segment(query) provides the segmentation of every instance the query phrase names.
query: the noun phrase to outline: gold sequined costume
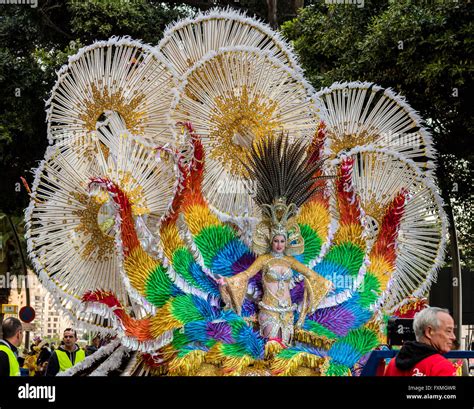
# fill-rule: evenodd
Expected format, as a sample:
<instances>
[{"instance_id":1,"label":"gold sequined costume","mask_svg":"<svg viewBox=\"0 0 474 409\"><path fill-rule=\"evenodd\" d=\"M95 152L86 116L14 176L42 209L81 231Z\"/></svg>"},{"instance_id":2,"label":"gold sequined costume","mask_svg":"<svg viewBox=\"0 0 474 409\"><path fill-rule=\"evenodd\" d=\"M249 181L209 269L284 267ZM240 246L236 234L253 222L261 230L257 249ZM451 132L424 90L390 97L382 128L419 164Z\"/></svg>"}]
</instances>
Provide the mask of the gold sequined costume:
<instances>
[{"instance_id":1,"label":"gold sequined costume","mask_svg":"<svg viewBox=\"0 0 474 409\"><path fill-rule=\"evenodd\" d=\"M303 275L305 288L304 293L304 301L300 309L298 324L302 324L307 313L314 310L331 287L331 282L325 279L292 257L284 255L270 254L260 255L253 264L245 271L235 276L225 279L225 283L221 288L222 299L239 314L247 291L248 281L260 271L262 271L263 296L259 304L259 310L258 319L262 335L266 335L270 338L279 338L286 343L291 343L294 331L294 313L297 309L297 305L291 303L290 290L290 284L293 276L292 269Z\"/></svg>"}]
</instances>

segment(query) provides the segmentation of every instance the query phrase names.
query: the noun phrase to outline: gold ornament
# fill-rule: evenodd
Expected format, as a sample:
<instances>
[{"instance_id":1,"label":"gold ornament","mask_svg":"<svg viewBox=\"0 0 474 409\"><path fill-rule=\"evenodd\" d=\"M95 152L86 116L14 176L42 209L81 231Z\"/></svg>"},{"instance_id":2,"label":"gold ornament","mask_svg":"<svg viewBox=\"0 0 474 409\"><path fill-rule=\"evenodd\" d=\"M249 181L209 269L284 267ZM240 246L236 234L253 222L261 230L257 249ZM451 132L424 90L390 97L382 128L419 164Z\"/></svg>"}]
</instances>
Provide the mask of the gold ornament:
<instances>
[{"instance_id":1,"label":"gold ornament","mask_svg":"<svg viewBox=\"0 0 474 409\"><path fill-rule=\"evenodd\" d=\"M120 114L124 121L128 130L134 134L140 135L144 133L143 121L145 117L143 112L137 111L137 108L144 99L144 95L140 93L133 96L131 100L127 102L125 101L123 88L119 88L118 91L109 94L108 88L103 88L101 92L95 84L91 84L92 97L89 101L85 102L85 111L79 114L79 118L85 122L85 126L87 130L92 131L96 129L97 122L102 114L109 110L114 111Z\"/></svg>"},{"instance_id":2,"label":"gold ornament","mask_svg":"<svg viewBox=\"0 0 474 409\"><path fill-rule=\"evenodd\" d=\"M216 108L212 110L211 121L214 125L210 133L211 147L210 157L219 161L232 173L245 176L246 173L239 158L245 157L246 153L252 145L262 139L270 137L283 126L275 114L278 108L278 104L270 99L258 95L250 96L247 86L243 86L241 91L228 95L215 98Z\"/></svg>"},{"instance_id":3,"label":"gold ornament","mask_svg":"<svg viewBox=\"0 0 474 409\"><path fill-rule=\"evenodd\" d=\"M271 251L271 242L274 237L278 235L283 235L287 240L285 254L290 255L294 255L301 254L304 250L304 241L298 224L295 217L297 212L295 204L286 205L286 198L279 198L274 201L272 205L262 205L262 211L264 218L256 227L253 237L253 250L257 255L265 254Z\"/></svg>"},{"instance_id":4,"label":"gold ornament","mask_svg":"<svg viewBox=\"0 0 474 409\"><path fill-rule=\"evenodd\" d=\"M107 261L111 256L115 257L114 238L104 233L98 222L98 215L101 207L105 202L99 198L90 197L85 193L72 192L70 195L83 205L83 209L79 210L74 210L73 214L79 217L80 221L74 230L82 236L86 236L85 241L85 245L82 251L82 256L85 260L89 259L90 255L95 252L98 261Z\"/></svg>"}]
</instances>

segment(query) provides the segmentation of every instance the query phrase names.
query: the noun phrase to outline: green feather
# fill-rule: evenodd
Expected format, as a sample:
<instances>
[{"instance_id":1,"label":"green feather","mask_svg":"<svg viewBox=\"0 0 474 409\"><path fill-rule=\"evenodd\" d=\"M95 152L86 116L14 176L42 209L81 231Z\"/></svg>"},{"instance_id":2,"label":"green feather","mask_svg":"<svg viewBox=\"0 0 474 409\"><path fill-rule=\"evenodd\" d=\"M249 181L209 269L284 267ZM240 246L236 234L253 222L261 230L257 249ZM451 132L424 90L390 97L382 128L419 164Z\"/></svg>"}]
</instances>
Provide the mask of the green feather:
<instances>
[{"instance_id":1,"label":"green feather","mask_svg":"<svg viewBox=\"0 0 474 409\"><path fill-rule=\"evenodd\" d=\"M172 346L176 349L178 350L182 348L182 347L190 342L189 338L186 335L181 329L178 329L173 331L173 337Z\"/></svg>"},{"instance_id":2,"label":"green feather","mask_svg":"<svg viewBox=\"0 0 474 409\"><path fill-rule=\"evenodd\" d=\"M179 349L177 356L178 358L182 358L189 354L189 353L195 351L192 349L181 349L180 351Z\"/></svg>"},{"instance_id":3,"label":"green feather","mask_svg":"<svg viewBox=\"0 0 474 409\"><path fill-rule=\"evenodd\" d=\"M329 365L328 369L326 373L327 376L347 376L349 368L347 366L331 361Z\"/></svg>"},{"instance_id":4,"label":"green feather","mask_svg":"<svg viewBox=\"0 0 474 409\"><path fill-rule=\"evenodd\" d=\"M204 318L199 311L194 305L192 299L190 295L181 295L183 296L178 296L173 299L171 307L171 312L173 316L184 324L200 320Z\"/></svg>"},{"instance_id":5,"label":"green feather","mask_svg":"<svg viewBox=\"0 0 474 409\"><path fill-rule=\"evenodd\" d=\"M288 359L290 359L301 352L301 350L295 350L291 348L286 348L288 349L284 349L278 353L277 358Z\"/></svg>"},{"instance_id":6,"label":"green feather","mask_svg":"<svg viewBox=\"0 0 474 409\"><path fill-rule=\"evenodd\" d=\"M188 283L196 287L200 287L197 282L191 274L189 270L190 264L194 262L194 259L191 253L187 248L181 247L176 250L173 254L172 258L172 262L174 270Z\"/></svg>"},{"instance_id":7,"label":"green feather","mask_svg":"<svg viewBox=\"0 0 474 409\"><path fill-rule=\"evenodd\" d=\"M228 323L232 330L232 335L234 338L237 337L242 328L246 326L247 325L245 321L242 319L235 319L228 321Z\"/></svg>"},{"instance_id":8,"label":"green feather","mask_svg":"<svg viewBox=\"0 0 474 409\"><path fill-rule=\"evenodd\" d=\"M227 356L234 357L241 357L247 355L245 347L239 344L235 343L231 344L222 344L221 349L222 353Z\"/></svg>"},{"instance_id":9,"label":"green feather","mask_svg":"<svg viewBox=\"0 0 474 409\"><path fill-rule=\"evenodd\" d=\"M324 336L330 339L334 339L338 338L338 336L330 330L325 327L319 323L310 320L306 320L305 324L308 328L308 330L320 336Z\"/></svg>"},{"instance_id":10,"label":"green feather","mask_svg":"<svg viewBox=\"0 0 474 409\"><path fill-rule=\"evenodd\" d=\"M360 267L361 267L364 259L364 253L361 248L350 242L347 242L340 244L333 247L323 259L345 267L350 275L354 277L358 275Z\"/></svg>"},{"instance_id":11,"label":"green feather","mask_svg":"<svg viewBox=\"0 0 474 409\"><path fill-rule=\"evenodd\" d=\"M218 342L214 339L210 339L205 342L204 343L205 346L209 348L211 348Z\"/></svg>"},{"instance_id":12,"label":"green feather","mask_svg":"<svg viewBox=\"0 0 474 409\"><path fill-rule=\"evenodd\" d=\"M303 263L307 265L311 260L315 259L321 250L322 242L321 238L318 235L309 225L305 224L299 224L302 236L304 240L304 258Z\"/></svg>"},{"instance_id":13,"label":"green feather","mask_svg":"<svg viewBox=\"0 0 474 409\"><path fill-rule=\"evenodd\" d=\"M236 236L234 231L226 225L221 225L219 226L211 226L203 228L196 237L195 235L194 241L203 257L205 266L210 268L213 260L217 253L231 240Z\"/></svg>"},{"instance_id":14,"label":"green feather","mask_svg":"<svg viewBox=\"0 0 474 409\"><path fill-rule=\"evenodd\" d=\"M145 289L146 299L156 307L162 307L168 300L171 294L171 289L172 283L168 276L164 267L158 264L148 277L145 285Z\"/></svg>"},{"instance_id":15,"label":"green feather","mask_svg":"<svg viewBox=\"0 0 474 409\"><path fill-rule=\"evenodd\" d=\"M367 328L360 328L355 330L349 331L345 337L341 338L341 342L344 342L350 345L357 350L363 355L372 350L379 345L379 341L376 334L371 330Z\"/></svg>"},{"instance_id":16,"label":"green feather","mask_svg":"<svg viewBox=\"0 0 474 409\"><path fill-rule=\"evenodd\" d=\"M376 276L369 272L367 272L364 277L364 280L360 289L359 287L359 303L362 308L367 308L375 302L378 298L381 292L381 288L380 283Z\"/></svg>"}]
</instances>

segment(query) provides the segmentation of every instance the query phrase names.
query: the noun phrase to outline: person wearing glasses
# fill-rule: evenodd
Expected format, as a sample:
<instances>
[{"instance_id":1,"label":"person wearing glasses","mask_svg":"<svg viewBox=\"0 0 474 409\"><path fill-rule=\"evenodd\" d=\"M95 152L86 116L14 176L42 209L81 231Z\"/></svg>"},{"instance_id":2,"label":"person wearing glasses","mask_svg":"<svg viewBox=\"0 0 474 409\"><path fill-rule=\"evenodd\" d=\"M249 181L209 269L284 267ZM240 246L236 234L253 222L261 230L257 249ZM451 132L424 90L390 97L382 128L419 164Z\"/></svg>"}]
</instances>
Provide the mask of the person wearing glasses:
<instances>
[{"instance_id":1,"label":"person wearing glasses","mask_svg":"<svg viewBox=\"0 0 474 409\"><path fill-rule=\"evenodd\" d=\"M71 328L68 328L64 330L62 344L52 353L47 366L46 376L56 376L59 372L63 372L85 359L85 352L76 344L77 338L77 334L75 330Z\"/></svg>"},{"instance_id":2,"label":"person wearing glasses","mask_svg":"<svg viewBox=\"0 0 474 409\"><path fill-rule=\"evenodd\" d=\"M2 322L2 327L3 339L0 339L0 376L20 376L20 366L18 360L18 347L22 344L23 336L22 324L17 318L9 317Z\"/></svg>"}]
</instances>

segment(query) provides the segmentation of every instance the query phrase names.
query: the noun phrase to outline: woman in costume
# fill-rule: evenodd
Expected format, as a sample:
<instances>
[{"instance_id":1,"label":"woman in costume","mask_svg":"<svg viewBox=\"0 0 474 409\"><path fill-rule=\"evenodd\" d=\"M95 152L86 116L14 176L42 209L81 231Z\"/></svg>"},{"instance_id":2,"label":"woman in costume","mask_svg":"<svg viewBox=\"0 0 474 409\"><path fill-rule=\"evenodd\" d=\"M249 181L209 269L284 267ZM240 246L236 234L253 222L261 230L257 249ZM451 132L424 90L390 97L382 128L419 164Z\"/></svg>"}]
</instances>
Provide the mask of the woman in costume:
<instances>
[{"instance_id":1,"label":"woman in costume","mask_svg":"<svg viewBox=\"0 0 474 409\"><path fill-rule=\"evenodd\" d=\"M320 171L321 161L311 162L307 156L305 148L301 143L289 144L287 138L282 136L278 138L269 138L254 146L248 158L248 164L244 164L250 180L256 185L255 200L262 212L263 220L259 223L253 236L253 250L258 256L254 263L245 271L232 277L219 277L221 296L227 306L240 314L242 306L247 290L249 280L262 270L263 297L259 304L258 321L262 337L281 341L287 345L292 343L294 331L295 311L299 315L296 326L301 327L307 314L314 311L333 284L291 256L301 254L304 250L304 241L295 217L299 207L312 197L319 188L318 181L324 177L314 175ZM304 280L304 297L300 307L291 301L290 288L293 278L293 271L302 275Z\"/></svg>"}]
</instances>

